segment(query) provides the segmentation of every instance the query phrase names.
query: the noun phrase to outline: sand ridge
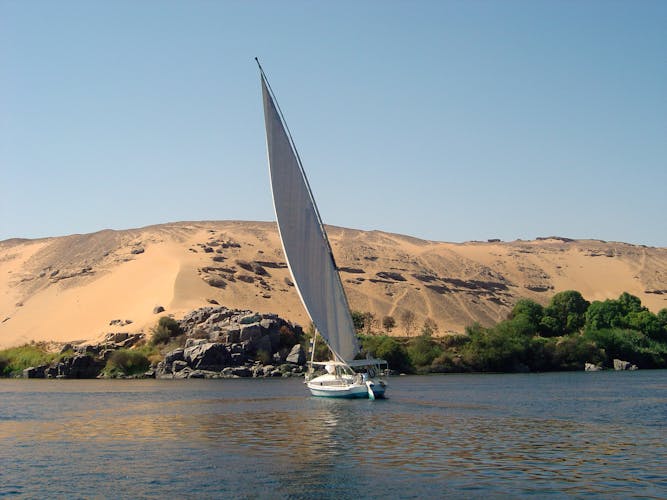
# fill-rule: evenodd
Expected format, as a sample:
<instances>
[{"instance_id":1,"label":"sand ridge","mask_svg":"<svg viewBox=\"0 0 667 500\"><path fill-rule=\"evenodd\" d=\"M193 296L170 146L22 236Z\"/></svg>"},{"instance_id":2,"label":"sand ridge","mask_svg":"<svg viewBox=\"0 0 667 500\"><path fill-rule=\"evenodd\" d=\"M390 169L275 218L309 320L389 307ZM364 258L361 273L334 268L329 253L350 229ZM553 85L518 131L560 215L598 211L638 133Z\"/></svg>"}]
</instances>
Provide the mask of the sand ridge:
<instances>
[{"instance_id":1,"label":"sand ridge","mask_svg":"<svg viewBox=\"0 0 667 500\"><path fill-rule=\"evenodd\" d=\"M123 231L111 231L36 240L7 240L0 243L0 348L40 340L60 341L93 340L120 328L109 324L115 319L132 320L121 331L148 332L159 318L152 310L159 305L176 317L213 302L231 307L275 313L305 326L309 321L290 279L274 222L206 221L170 223ZM329 238L352 309L372 312L379 321L385 314L394 316L398 324L393 334L415 333L427 317L436 323L439 334L464 331L466 326L476 321L487 325L505 318L518 298L527 297L545 304L556 291L576 288L589 300L612 298L626 291L638 296L653 312L667 306L667 249L598 241L548 238L533 241L444 243L377 231L364 231L327 226ZM415 314L414 326L407 331L402 319L407 310Z\"/></svg>"}]
</instances>

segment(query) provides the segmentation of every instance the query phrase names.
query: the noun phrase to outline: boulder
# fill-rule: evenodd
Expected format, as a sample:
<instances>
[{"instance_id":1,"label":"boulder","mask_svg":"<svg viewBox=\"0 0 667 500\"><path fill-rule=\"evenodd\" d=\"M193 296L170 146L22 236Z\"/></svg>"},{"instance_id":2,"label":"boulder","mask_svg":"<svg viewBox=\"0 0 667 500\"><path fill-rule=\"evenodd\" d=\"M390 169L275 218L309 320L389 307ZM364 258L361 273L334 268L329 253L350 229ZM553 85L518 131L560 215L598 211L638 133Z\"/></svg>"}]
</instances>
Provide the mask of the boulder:
<instances>
[{"instance_id":1,"label":"boulder","mask_svg":"<svg viewBox=\"0 0 667 500\"><path fill-rule=\"evenodd\" d=\"M79 354L64 361L62 371L60 371L59 376L66 378L95 378L99 373L103 367L101 362L97 361L88 355Z\"/></svg>"},{"instance_id":2,"label":"boulder","mask_svg":"<svg viewBox=\"0 0 667 500\"><path fill-rule=\"evenodd\" d=\"M231 369L231 373L233 376L240 377L252 377L253 373L252 372L249 368L245 367L235 367Z\"/></svg>"},{"instance_id":3,"label":"boulder","mask_svg":"<svg viewBox=\"0 0 667 500\"><path fill-rule=\"evenodd\" d=\"M99 357L106 362L107 361L108 361L115 351L115 349L105 349L100 352Z\"/></svg>"},{"instance_id":4,"label":"boulder","mask_svg":"<svg viewBox=\"0 0 667 500\"><path fill-rule=\"evenodd\" d=\"M225 367L229 365L231 361L231 357L229 352L223 344L215 343L207 343L186 348L184 352L185 359L191 367L197 370L203 370L220 371Z\"/></svg>"},{"instance_id":5,"label":"boulder","mask_svg":"<svg viewBox=\"0 0 667 500\"><path fill-rule=\"evenodd\" d=\"M173 373L176 373L182 370L187 367L188 367L188 363L186 361L182 360L174 360L172 364L172 368L171 368Z\"/></svg>"},{"instance_id":6,"label":"boulder","mask_svg":"<svg viewBox=\"0 0 667 500\"><path fill-rule=\"evenodd\" d=\"M264 335L252 343L251 346L254 351L258 352L262 351L270 355L273 351L272 348L272 344L269 335Z\"/></svg>"},{"instance_id":7,"label":"boulder","mask_svg":"<svg viewBox=\"0 0 667 500\"><path fill-rule=\"evenodd\" d=\"M234 366L239 366L244 364L247 359L247 357L242 353L232 353L231 356L231 364Z\"/></svg>"},{"instance_id":8,"label":"boulder","mask_svg":"<svg viewBox=\"0 0 667 500\"><path fill-rule=\"evenodd\" d=\"M139 342L139 340L143 339L144 335L145 334L139 333L135 334L125 334L128 336L122 341L117 341L116 344L119 348L129 348L133 346Z\"/></svg>"},{"instance_id":9,"label":"boulder","mask_svg":"<svg viewBox=\"0 0 667 500\"><path fill-rule=\"evenodd\" d=\"M240 339L240 332L241 330L237 327L229 327L221 331L219 337L223 343L230 344L238 343Z\"/></svg>"},{"instance_id":10,"label":"boulder","mask_svg":"<svg viewBox=\"0 0 667 500\"><path fill-rule=\"evenodd\" d=\"M306 362L306 356L300 344L295 344L292 348L289 354L286 356L285 361L292 364L299 365L304 365Z\"/></svg>"},{"instance_id":11,"label":"boulder","mask_svg":"<svg viewBox=\"0 0 667 500\"><path fill-rule=\"evenodd\" d=\"M271 351L274 352L278 350L280 346L280 334L279 330L275 329L273 329L268 331L267 335L270 340L271 346Z\"/></svg>"},{"instance_id":12,"label":"boulder","mask_svg":"<svg viewBox=\"0 0 667 500\"><path fill-rule=\"evenodd\" d=\"M618 371L629 370L633 371L638 369L639 368L635 365L630 363L631 362L621 360L619 359L614 359L613 362L614 370Z\"/></svg>"},{"instance_id":13,"label":"boulder","mask_svg":"<svg viewBox=\"0 0 667 500\"><path fill-rule=\"evenodd\" d=\"M45 378L45 372L49 365L44 365L42 366L34 367L30 367L23 370L22 374L23 378Z\"/></svg>"},{"instance_id":14,"label":"boulder","mask_svg":"<svg viewBox=\"0 0 667 500\"><path fill-rule=\"evenodd\" d=\"M253 323L257 323L261 320L261 316L260 315L255 313L256 314L252 314L246 315L244 316L239 319L239 323L243 325L248 325Z\"/></svg>"},{"instance_id":15,"label":"boulder","mask_svg":"<svg viewBox=\"0 0 667 500\"><path fill-rule=\"evenodd\" d=\"M176 379L184 379L189 378L189 376L192 372L193 371L191 368L187 367L178 372L173 374L173 378Z\"/></svg>"},{"instance_id":16,"label":"boulder","mask_svg":"<svg viewBox=\"0 0 667 500\"><path fill-rule=\"evenodd\" d=\"M210 343L208 339L201 339L189 338L186 340L185 347L186 349L190 347L201 345L206 343Z\"/></svg>"},{"instance_id":17,"label":"boulder","mask_svg":"<svg viewBox=\"0 0 667 500\"><path fill-rule=\"evenodd\" d=\"M105 337L105 341L108 342L117 343L122 342L128 339L129 335L130 334L123 332L119 332L121 333L108 333ZM113 320L116 321L120 322L120 320Z\"/></svg>"},{"instance_id":18,"label":"boulder","mask_svg":"<svg viewBox=\"0 0 667 500\"><path fill-rule=\"evenodd\" d=\"M243 354L245 353L245 349L243 344L239 343L235 343L230 346L228 346L228 350L233 354L240 353L238 354Z\"/></svg>"},{"instance_id":19,"label":"boulder","mask_svg":"<svg viewBox=\"0 0 667 500\"><path fill-rule=\"evenodd\" d=\"M264 318L260 320L260 325L263 329L268 330L270 330L276 326L277 322L275 319L271 318Z\"/></svg>"},{"instance_id":20,"label":"boulder","mask_svg":"<svg viewBox=\"0 0 667 500\"><path fill-rule=\"evenodd\" d=\"M600 371L602 370L602 367L598 365L590 363L585 363L585 371L589 372Z\"/></svg>"},{"instance_id":21,"label":"boulder","mask_svg":"<svg viewBox=\"0 0 667 500\"><path fill-rule=\"evenodd\" d=\"M164 307L162 306L155 306L153 310L153 314L158 314L165 311Z\"/></svg>"},{"instance_id":22,"label":"boulder","mask_svg":"<svg viewBox=\"0 0 667 500\"><path fill-rule=\"evenodd\" d=\"M257 340L263 335L262 330L259 324L256 323L241 327L240 331L239 340L242 342L252 342Z\"/></svg>"},{"instance_id":23,"label":"boulder","mask_svg":"<svg viewBox=\"0 0 667 500\"><path fill-rule=\"evenodd\" d=\"M166 354L164 359L164 363L170 366L172 366L175 361L184 361L185 357L184 356L184 348L178 348Z\"/></svg>"}]
</instances>

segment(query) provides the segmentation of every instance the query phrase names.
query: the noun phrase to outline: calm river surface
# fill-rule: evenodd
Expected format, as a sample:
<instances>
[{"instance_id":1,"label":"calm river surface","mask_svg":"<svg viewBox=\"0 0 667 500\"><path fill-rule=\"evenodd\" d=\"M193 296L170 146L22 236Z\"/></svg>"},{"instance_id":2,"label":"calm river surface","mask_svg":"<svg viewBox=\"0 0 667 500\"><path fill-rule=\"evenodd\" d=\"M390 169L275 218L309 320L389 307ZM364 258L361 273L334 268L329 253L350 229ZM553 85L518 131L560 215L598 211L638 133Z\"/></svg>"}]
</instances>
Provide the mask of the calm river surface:
<instances>
[{"instance_id":1,"label":"calm river surface","mask_svg":"<svg viewBox=\"0 0 667 500\"><path fill-rule=\"evenodd\" d=\"M59 498L238 498L427 498L536 497L667 498L667 371L656 371L495 375L455 375L390 378L389 399L339 401L309 397L300 379L242 380L128 381L0 380L0 497Z\"/></svg>"}]
</instances>

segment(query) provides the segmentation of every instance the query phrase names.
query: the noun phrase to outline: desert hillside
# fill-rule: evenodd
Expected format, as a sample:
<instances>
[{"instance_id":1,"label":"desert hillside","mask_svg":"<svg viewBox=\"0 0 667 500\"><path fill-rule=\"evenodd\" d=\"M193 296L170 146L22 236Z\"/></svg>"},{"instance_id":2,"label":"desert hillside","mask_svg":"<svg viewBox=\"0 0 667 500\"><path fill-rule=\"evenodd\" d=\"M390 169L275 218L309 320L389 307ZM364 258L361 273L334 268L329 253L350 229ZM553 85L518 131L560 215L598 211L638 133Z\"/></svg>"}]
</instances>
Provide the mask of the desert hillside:
<instances>
[{"instance_id":1,"label":"desert hillside","mask_svg":"<svg viewBox=\"0 0 667 500\"><path fill-rule=\"evenodd\" d=\"M190 310L212 303L276 314L306 326L308 319L291 282L274 222L176 222L138 229L32 240L8 240L0 242L0 348L37 340L71 341L96 339L111 331L146 332L160 316L153 311L159 306L178 318ZM405 334L406 326L403 320L406 311L414 312L413 333L428 317L436 323L439 333L460 332L474 320L487 325L505 318L515 301L524 296L545 304L556 291L578 289L589 301L617 297L623 290L638 296L654 313L667 305L667 249L597 241L547 237L535 241L442 243L382 232L329 227L329 237L352 309L373 312L377 319L389 314L396 319L395 334Z\"/></svg>"}]
</instances>

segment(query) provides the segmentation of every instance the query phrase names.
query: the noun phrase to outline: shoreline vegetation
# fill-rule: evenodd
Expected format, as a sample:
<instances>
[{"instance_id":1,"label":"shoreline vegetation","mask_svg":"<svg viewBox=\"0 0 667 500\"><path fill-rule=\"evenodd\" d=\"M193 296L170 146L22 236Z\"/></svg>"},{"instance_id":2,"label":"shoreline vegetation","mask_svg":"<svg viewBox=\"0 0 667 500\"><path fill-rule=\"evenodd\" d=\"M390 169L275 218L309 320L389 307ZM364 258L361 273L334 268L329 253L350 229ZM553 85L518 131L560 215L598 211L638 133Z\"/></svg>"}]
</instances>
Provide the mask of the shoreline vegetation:
<instances>
[{"instance_id":1,"label":"shoreline vegetation","mask_svg":"<svg viewBox=\"0 0 667 500\"><path fill-rule=\"evenodd\" d=\"M370 355L387 360L393 373L414 374L484 372L533 372L638 368L644 369L667 368L667 307L655 314L642 305L640 299L624 292L618 298L588 303L579 292L571 290L555 294L546 307L528 299L519 299L507 319L487 328L474 323L462 334L438 336L437 324L427 319L416 336L389 336L397 326L394 318L388 315L379 320L370 313L352 311L362 350L360 357ZM314 331L311 324L307 331L274 315L216 307L194 310L179 321L164 315L152 329L150 339L141 334L109 334L103 343L98 345L60 345L57 350L47 343L35 343L0 351L0 376L35 378L213 378L300 376L304 373L309 343ZM315 360L329 360L328 349L324 343L317 342ZM401 318L406 333L414 329L414 318Z\"/></svg>"}]
</instances>

